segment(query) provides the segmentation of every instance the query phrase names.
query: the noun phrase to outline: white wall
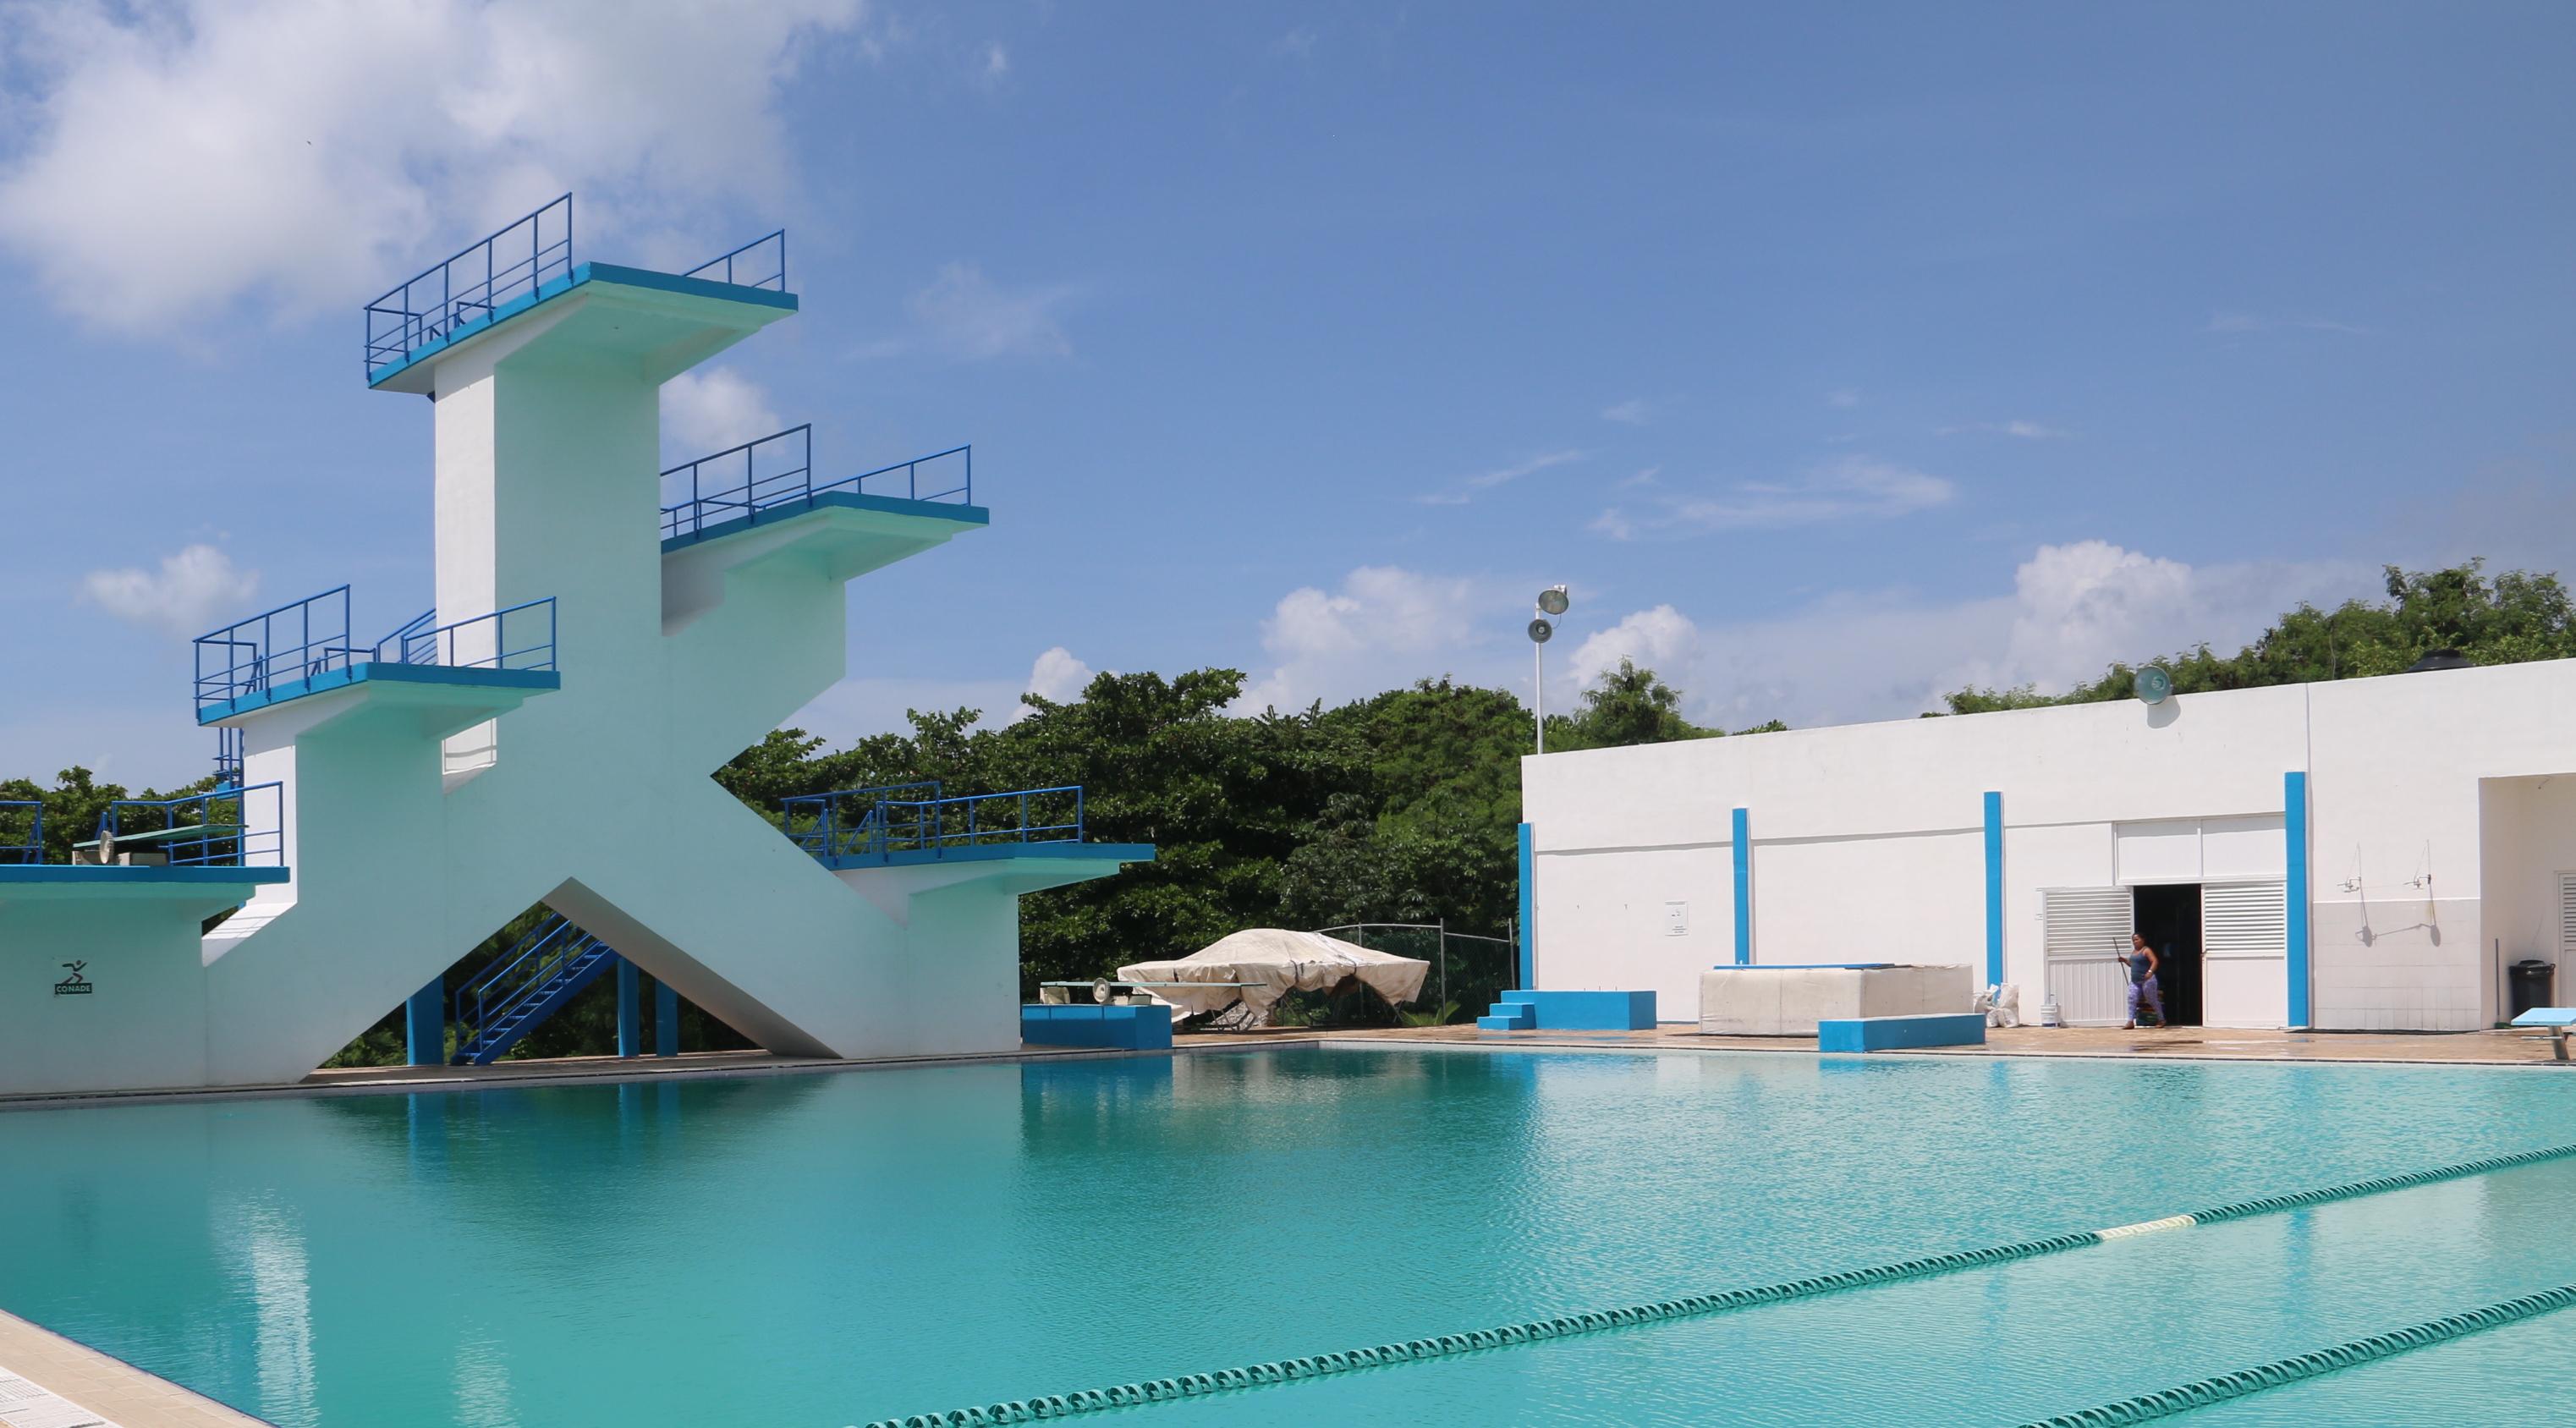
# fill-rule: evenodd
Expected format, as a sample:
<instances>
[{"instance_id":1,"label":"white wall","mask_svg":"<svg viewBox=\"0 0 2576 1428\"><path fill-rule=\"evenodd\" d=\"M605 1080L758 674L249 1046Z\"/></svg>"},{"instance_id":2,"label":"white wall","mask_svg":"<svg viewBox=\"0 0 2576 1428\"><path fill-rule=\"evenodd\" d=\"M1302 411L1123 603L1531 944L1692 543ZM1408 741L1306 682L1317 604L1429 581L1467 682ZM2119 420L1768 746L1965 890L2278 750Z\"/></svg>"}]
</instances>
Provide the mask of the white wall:
<instances>
[{"instance_id":1,"label":"white wall","mask_svg":"<svg viewBox=\"0 0 2576 1428\"><path fill-rule=\"evenodd\" d=\"M2561 1004L2576 996L2576 966L2561 965L2559 875L2576 872L2576 775L2489 779L2482 789L2482 924L2489 956L2504 966L2530 957L2560 965L2552 998Z\"/></svg>"},{"instance_id":2,"label":"white wall","mask_svg":"<svg viewBox=\"0 0 2576 1428\"><path fill-rule=\"evenodd\" d=\"M1985 956L1985 917L1982 833L1978 830L1868 838L1764 842L1757 828L1754 835L1752 961L1770 964L1870 961L1976 965L1980 980Z\"/></svg>"},{"instance_id":3,"label":"white wall","mask_svg":"<svg viewBox=\"0 0 2576 1428\"><path fill-rule=\"evenodd\" d=\"M2576 660L2179 697L2155 709L2129 702L1777 733L1523 759L1525 815L1533 826L1537 976L1542 987L1616 985L1635 974L1635 938L1601 901L1632 876L1610 865L1653 848L1724 848L1733 807L1749 809L1756 959L1781 962L1885 957L1984 964L1982 793L2003 797L2006 974L2035 1003L2045 984L2040 892L2046 888L2283 877L2287 863L2283 775L2308 772L2313 1023L2323 1027L2455 1029L2487 1024L2495 1009L2494 969L2481 908L2481 835L2503 821L2530 868L2509 879L2512 927L2528 928L2553 888L2539 864L2563 856L2576 869L2576 791L2531 803L2481 801L2480 780L2576 769ZM2288 1016L2287 958L2281 988L2211 984L2238 1019ZM2239 966L2220 979L2271 975Z\"/></svg>"},{"instance_id":4,"label":"white wall","mask_svg":"<svg viewBox=\"0 0 2576 1428\"><path fill-rule=\"evenodd\" d=\"M1684 1021L1696 1018L1699 971L1733 958L1733 900L1731 844L1540 855L1539 884L1549 889L1549 900L1535 910L1538 984L1543 989L1654 989L1659 1020ZM1687 919L1679 936L1671 931L1669 902L1686 903ZM1558 960L1547 950L1561 943L1581 952Z\"/></svg>"}]
</instances>

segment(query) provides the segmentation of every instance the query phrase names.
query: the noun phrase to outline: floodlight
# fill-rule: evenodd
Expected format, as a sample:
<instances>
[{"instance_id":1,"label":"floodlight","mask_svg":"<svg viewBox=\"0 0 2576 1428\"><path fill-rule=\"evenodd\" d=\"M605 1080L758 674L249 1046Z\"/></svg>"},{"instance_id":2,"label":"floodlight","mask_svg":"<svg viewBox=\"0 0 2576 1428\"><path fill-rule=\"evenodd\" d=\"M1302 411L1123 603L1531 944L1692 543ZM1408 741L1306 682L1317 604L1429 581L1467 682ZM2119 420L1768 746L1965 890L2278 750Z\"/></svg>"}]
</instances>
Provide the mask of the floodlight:
<instances>
[{"instance_id":1,"label":"floodlight","mask_svg":"<svg viewBox=\"0 0 2576 1428\"><path fill-rule=\"evenodd\" d=\"M1560 584L1545 589L1539 593L1536 603L1540 612L1551 616L1562 615L1568 610L1570 603L1565 585Z\"/></svg>"}]
</instances>

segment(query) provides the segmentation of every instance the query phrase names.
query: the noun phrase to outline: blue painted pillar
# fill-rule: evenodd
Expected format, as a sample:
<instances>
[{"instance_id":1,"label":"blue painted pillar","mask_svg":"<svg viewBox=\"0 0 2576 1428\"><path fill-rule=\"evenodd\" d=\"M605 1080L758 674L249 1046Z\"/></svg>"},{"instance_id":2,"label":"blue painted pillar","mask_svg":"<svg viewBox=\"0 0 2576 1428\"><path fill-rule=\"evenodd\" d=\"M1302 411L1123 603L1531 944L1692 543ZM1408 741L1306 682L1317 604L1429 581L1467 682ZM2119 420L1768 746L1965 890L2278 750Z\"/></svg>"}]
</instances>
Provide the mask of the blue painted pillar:
<instances>
[{"instance_id":1,"label":"blue painted pillar","mask_svg":"<svg viewBox=\"0 0 2576 1428\"><path fill-rule=\"evenodd\" d=\"M657 978L655 1005L655 1054L660 1057L674 1057L678 1054L679 1034L679 999L675 990Z\"/></svg>"},{"instance_id":2,"label":"blue painted pillar","mask_svg":"<svg viewBox=\"0 0 2576 1428\"><path fill-rule=\"evenodd\" d=\"M621 1057L635 1057L641 1054L640 996L640 972L634 965L620 955L616 967L617 1025L617 1054Z\"/></svg>"},{"instance_id":3,"label":"blue painted pillar","mask_svg":"<svg viewBox=\"0 0 2576 1428\"><path fill-rule=\"evenodd\" d=\"M1534 964L1534 849L1532 824L1523 821L1518 826L1519 896L1518 990L1535 989Z\"/></svg>"},{"instance_id":4,"label":"blue painted pillar","mask_svg":"<svg viewBox=\"0 0 2576 1428\"><path fill-rule=\"evenodd\" d=\"M1999 791L1988 791L1983 794L1986 936L1986 980L1989 985L2001 985L2005 976L2004 950L2003 837L2002 796Z\"/></svg>"},{"instance_id":5,"label":"blue painted pillar","mask_svg":"<svg viewBox=\"0 0 2576 1428\"><path fill-rule=\"evenodd\" d=\"M416 1066L441 1065L447 1061L445 1034L445 993L442 973L410 997L405 1004L405 1023L408 1064Z\"/></svg>"},{"instance_id":6,"label":"blue painted pillar","mask_svg":"<svg viewBox=\"0 0 2576 1428\"><path fill-rule=\"evenodd\" d=\"M1732 810L1731 848L1733 869L1734 957L1736 965L1750 965L1752 961L1752 934L1749 829L1748 809L1741 807Z\"/></svg>"},{"instance_id":7,"label":"blue painted pillar","mask_svg":"<svg viewBox=\"0 0 2576 1428\"><path fill-rule=\"evenodd\" d=\"M2312 1025L2308 805L2307 772L2293 771L2284 774L2284 794L2286 871L2285 890L2287 938L2286 959L2288 1026L2298 1029Z\"/></svg>"}]
</instances>

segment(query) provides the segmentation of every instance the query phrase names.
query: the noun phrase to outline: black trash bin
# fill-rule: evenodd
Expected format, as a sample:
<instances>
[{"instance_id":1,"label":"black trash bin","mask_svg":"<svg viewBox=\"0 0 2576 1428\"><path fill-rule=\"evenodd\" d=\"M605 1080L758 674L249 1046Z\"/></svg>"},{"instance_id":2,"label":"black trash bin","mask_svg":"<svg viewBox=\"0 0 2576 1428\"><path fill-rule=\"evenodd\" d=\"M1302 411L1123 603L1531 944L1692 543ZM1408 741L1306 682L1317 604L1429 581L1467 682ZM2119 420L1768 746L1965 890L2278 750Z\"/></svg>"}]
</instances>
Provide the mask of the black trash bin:
<instances>
[{"instance_id":1,"label":"black trash bin","mask_svg":"<svg viewBox=\"0 0 2576 1428\"><path fill-rule=\"evenodd\" d=\"M2554 968L2550 962L2534 959L2523 959L2509 966L2509 986L2510 1016L2518 1016L2532 1008L2552 1005L2552 984Z\"/></svg>"}]
</instances>

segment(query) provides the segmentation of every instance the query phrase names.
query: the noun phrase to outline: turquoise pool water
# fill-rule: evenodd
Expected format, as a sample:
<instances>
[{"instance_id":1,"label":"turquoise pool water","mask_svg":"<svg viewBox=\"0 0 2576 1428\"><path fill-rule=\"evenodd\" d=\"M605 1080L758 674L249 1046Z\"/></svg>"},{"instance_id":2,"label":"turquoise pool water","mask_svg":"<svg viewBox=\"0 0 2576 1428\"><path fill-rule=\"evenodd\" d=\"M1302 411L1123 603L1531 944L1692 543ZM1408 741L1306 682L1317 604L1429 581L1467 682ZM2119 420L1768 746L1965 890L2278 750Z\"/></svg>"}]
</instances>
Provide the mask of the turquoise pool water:
<instances>
[{"instance_id":1,"label":"turquoise pool water","mask_svg":"<svg viewBox=\"0 0 2576 1428\"><path fill-rule=\"evenodd\" d=\"M2576 1141L2576 1077L2537 1071L2059 1061L1338 1049L383 1097L204 1102L0 1115L0 1305L282 1425L840 1425L1636 1303L2144 1219L2234 1200ZM1447 1422L2014 1425L2576 1281L2574 1160L1825 1298L1117 1413L1142 1425ZM2355 1421L2472 1424L2562 1407L2525 1378L2576 1371L2576 1310L2170 1420L2191 1425Z\"/></svg>"}]
</instances>

